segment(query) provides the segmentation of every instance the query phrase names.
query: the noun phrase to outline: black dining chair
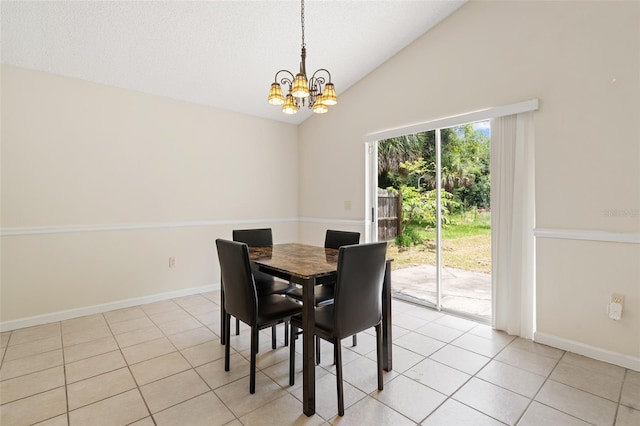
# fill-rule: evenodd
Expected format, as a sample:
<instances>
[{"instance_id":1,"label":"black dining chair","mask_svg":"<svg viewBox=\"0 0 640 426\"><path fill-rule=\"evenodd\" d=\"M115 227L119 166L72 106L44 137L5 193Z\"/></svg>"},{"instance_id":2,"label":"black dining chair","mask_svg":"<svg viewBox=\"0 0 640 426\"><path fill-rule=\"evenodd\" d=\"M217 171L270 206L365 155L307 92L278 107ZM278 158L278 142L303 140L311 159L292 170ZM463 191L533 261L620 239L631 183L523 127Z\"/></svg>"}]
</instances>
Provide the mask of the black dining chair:
<instances>
[{"instance_id":1,"label":"black dining chair","mask_svg":"<svg viewBox=\"0 0 640 426\"><path fill-rule=\"evenodd\" d=\"M231 315L251 327L250 371L250 394L255 393L255 382L256 356L258 348L258 334L260 330L289 320L292 315L301 313L301 306L283 295L275 294L259 295L257 291L253 273L251 269L247 244L217 238L216 243L220 265L222 284L225 293L224 302L225 366L225 372L230 370L230 319Z\"/></svg>"},{"instance_id":2,"label":"black dining chair","mask_svg":"<svg viewBox=\"0 0 640 426\"><path fill-rule=\"evenodd\" d=\"M343 381L341 339L374 327L376 332L377 366L378 389L383 391L382 366L382 290L385 271L387 242L379 242L359 245L342 246L339 251L334 303L315 308L315 329L308 331L323 339L333 343L336 360L338 411L340 416L344 415ZM290 350L290 385L294 386L295 360L295 339L291 339ZM301 314L291 317L291 335L294 336L303 325Z\"/></svg>"},{"instance_id":3,"label":"black dining chair","mask_svg":"<svg viewBox=\"0 0 640 426\"><path fill-rule=\"evenodd\" d=\"M333 230L326 230L324 248L338 249L343 246L348 245L358 244L360 240L360 233L356 232ZM331 282L315 287L315 306L321 306L333 303L334 295L334 287L335 283ZM299 301L302 301L302 289L297 287L288 293L289 296ZM320 341L318 337L316 341L316 363L320 364ZM352 338L353 346L357 346L357 335L354 334Z\"/></svg>"},{"instance_id":4,"label":"black dining chair","mask_svg":"<svg viewBox=\"0 0 640 426\"><path fill-rule=\"evenodd\" d=\"M295 285L281 280L277 280L272 276L260 271L256 268L252 267L256 288L259 295L278 294L286 294L291 290L295 289ZM258 229L250 229L232 230L232 237L234 241L246 243L250 247L258 247L273 246L272 228L260 228ZM284 340L286 347L288 344L288 324L285 324ZM239 321L236 319L236 335L239 335ZM273 326L272 333L272 339L275 339L275 326Z\"/></svg>"}]
</instances>

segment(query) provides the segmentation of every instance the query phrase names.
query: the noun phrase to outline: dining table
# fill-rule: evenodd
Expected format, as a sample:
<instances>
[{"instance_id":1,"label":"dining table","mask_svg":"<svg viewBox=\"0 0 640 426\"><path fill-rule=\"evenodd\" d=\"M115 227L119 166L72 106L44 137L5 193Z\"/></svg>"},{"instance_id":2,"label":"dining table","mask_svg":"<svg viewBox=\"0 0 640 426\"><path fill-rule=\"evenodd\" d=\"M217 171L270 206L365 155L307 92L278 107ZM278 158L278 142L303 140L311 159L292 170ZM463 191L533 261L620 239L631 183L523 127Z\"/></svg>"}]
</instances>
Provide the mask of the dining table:
<instances>
[{"instance_id":1,"label":"dining table","mask_svg":"<svg viewBox=\"0 0 640 426\"><path fill-rule=\"evenodd\" d=\"M302 341L302 387L303 413L311 417L315 412L315 340L313 331L315 327L315 301L314 292L315 286L336 281L338 265L338 250L305 244L292 243L258 247L249 247L249 257L254 267L260 271L273 276L302 286L302 322L303 326ZM391 371L393 367L391 327L391 260L387 258L382 289L382 368L386 371ZM224 336L224 291L221 289L220 294L221 318L220 335ZM224 337L219 340L224 344Z\"/></svg>"},{"instance_id":2,"label":"dining table","mask_svg":"<svg viewBox=\"0 0 640 426\"><path fill-rule=\"evenodd\" d=\"M336 281L337 272L338 250L329 248L297 243L288 243L261 247L249 247L249 254L252 266L265 273L302 286L303 300L302 319L303 331L303 411L305 415L310 416L315 413L315 341L313 331L315 327L315 301L314 292L315 286ZM382 296L382 343L383 347L382 360L384 371L392 371L392 329L391 276L390 259L387 259L384 277ZM221 310L224 311L224 295L221 291Z\"/></svg>"}]
</instances>

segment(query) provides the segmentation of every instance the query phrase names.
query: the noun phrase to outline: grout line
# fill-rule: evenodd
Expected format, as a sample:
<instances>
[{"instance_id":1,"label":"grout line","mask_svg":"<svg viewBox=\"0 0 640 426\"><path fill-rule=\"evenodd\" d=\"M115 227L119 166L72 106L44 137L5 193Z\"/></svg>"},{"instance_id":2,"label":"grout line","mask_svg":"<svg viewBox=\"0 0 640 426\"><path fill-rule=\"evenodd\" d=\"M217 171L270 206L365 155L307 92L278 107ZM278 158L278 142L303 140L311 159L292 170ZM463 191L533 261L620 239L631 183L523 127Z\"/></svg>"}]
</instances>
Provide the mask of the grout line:
<instances>
[{"instance_id":1,"label":"grout line","mask_svg":"<svg viewBox=\"0 0 640 426\"><path fill-rule=\"evenodd\" d=\"M542 384L538 389L531 399L529 403L517 421L516 424L523 419L522 418L529 409L534 401L544 405L546 405L539 401L536 401L536 398L548 381L555 370L566 353L566 351L562 351L564 352L560 358L556 360L556 362L554 366L551 370L546 376ZM553 407L549 407L554 409L567 415L571 415ZM585 420L579 419L583 421ZM571 416L574 417L576 416Z\"/></svg>"},{"instance_id":2,"label":"grout line","mask_svg":"<svg viewBox=\"0 0 640 426\"><path fill-rule=\"evenodd\" d=\"M445 395L446 399L427 416L422 422L432 415L443 405L449 400L452 400L465 406L483 415L493 419L501 423L503 422L485 413L454 398L454 395L474 378L512 393L516 395L520 396L529 400L528 404L521 414L518 420L519 421L526 411L531 403L533 399L525 395L520 394L512 390L483 379L477 376L483 369L493 361L500 362L496 358L517 339L517 336L513 338L508 342L497 352L491 357L460 346L455 345L453 342L465 335L469 334L488 341L492 340L471 333L470 332L478 326L475 326L465 331L459 336L449 342L444 342L446 345L424 358L432 361L461 372L469 376L469 378L454 391L453 391L451 395ZM479 369L473 375L452 366L443 363L430 357L449 345L490 359ZM442 393L424 384L423 385L437 392ZM409 379L414 380L409 377L405 376ZM404 376L404 372L400 374ZM510 367L519 368L514 366ZM432 339L439 340L434 338Z\"/></svg>"},{"instance_id":3,"label":"grout line","mask_svg":"<svg viewBox=\"0 0 640 426\"><path fill-rule=\"evenodd\" d=\"M67 376L67 372L65 359L64 346L64 342L62 339L62 325L60 320L58 323L61 339L61 347L60 349L62 353L62 362L64 382L65 394L66 411L67 425L71 424L70 420L69 399L68 391Z\"/></svg>"},{"instance_id":4,"label":"grout line","mask_svg":"<svg viewBox=\"0 0 640 426\"><path fill-rule=\"evenodd\" d=\"M8 338L5 345L2 349L2 353L0 355L0 368L1 368L4 362L4 358L8 347L13 335L13 331L9 331L8 334Z\"/></svg>"},{"instance_id":5,"label":"grout line","mask_svg":"<svg viewBox=\"0 0 640 426\"><path fill-rule=\"evenodd\" d=\"M540 375L507 363L504 364L514 368L519 368L520 370L545 378L542 384L531 398L528 397L512 390L483 379L477 376L490 363L494 361L503 362L496 359L500 354L517 341L518 337L515 337L503 345L501 349L492 356L488 356L463 347L458 346L454 342L462 337L466 335L471 335L490 342L493 341L492 339L474 334L472 331L478 327L478 325L466 330L458 330L452 327L448 328L462 332L459 336L449 342L443 341L423 334L410 329L406 329L403 327L397 325L395 326L408 331L406 333L415 333L416 335L429 338L444 344L442 347L426 356L422 354L398 345L392 342L394 346L399 347L411 353L417 354L421 359L402 372L398 372L397 376L391 378L385 385L393 382L397 377L402 376L410 380L414 380L404 374L418 364L428 359L431 361L459 371L469 376L469 378L454 391L449 395L443 394L445 397L444 401L434 409L422 420L423 422L439 410L447 401L452 400L465 406L487 417L494 419L495 418L475 408L454 399L454 395L455 395L474 378L493 385L497 387L508 391L520 396L527 398L529 401L527 405L518 418L516 423L522 420L524 416L530 408L534 401L549 380L551 380L551 376L558 367L568 352L566 351L562 351L562 356L555 360L555 364L549 373L545 376ZM488 358L488 361L479 369L473 375L431 358L435 354L442 350L447 346L451 346L455 348L467 351L474 354ZM117 348L112 351L108 351L102 354L93 355L73 362L76 362L92 358L112 352L119 351L131 376L133 379L136 387L120 393L103 398L101 401L126 392L136 389L140 395L147 409L148 414L153 423L157 424L141 391L141 386L136 379L131 370L131 365L135 365L143 362L158 358L168 354L164 354L130 365L124 356L123 349L118 342L109 322L103 312L102 317L106 324L109 330L111 338L116 342ZM184 401L175 404L160 411L161 412L190 400L197 398L211 391L233 415L235 420L239 421L239 417L222 401L215 390L247 378L248 374L227 383L221 385L214 389L204 379L196 369L210 363L209 361L195 368L187 359L189 366L187 369L153 381L148 384L154 383L160 380L180 374L186 371L193 370L198 376L207 386L207 391L195 396L193 396ZM89 341L67 346L64 343L62 332L62 322L57 322L60 329L60 338L62 345L60 349L62 351L63 367L66 407L66 412L67 422L70 422L69 398L67 378L67 367L64 349L72 347L81 344L85 344L95 340ZM184 358L181 351L205 343L212 341L210 340L188 346L182 349L178 349L175 344L171 341L170 336L177 335L190 332L195 329L190 329L184 330L168 335L151 319L151 315L149 314L140 307L145 305L141 305L134 307L141 309L145 316L137 318L132 318L124 321L139 319L140 318L147 318L159 329L163 337L167 339L175 350L179 354ZM198 304L192 304L185 307L175 301L178 299L170 299L166 301L174 304L180 309L188 314L190 318L194 319L203 327L212 332L220 339L213 327L207 325L188 310L186 310L192 306L196 306ZM281 389L285 390L286 394L282 397L290 395L299 401L299 399L295 397L287 387L281 385L275 380L266 374L263 371L281 362L288 362L285 360L268 365L263 368L257 367L256 373L260 372L277 385ZM391 410L403 416L408 418L405 414L389 406L374 396L377 391L375 390L371 393L365 395L352 404L345 408L347 410L369 397L382 404ZM622 384L618 393L616 411L614 415L614 421L620 409L622 395L625 381L626 381L629 375L629 369L625 369L622 380ZM0 362L0 367L4 365L4 359L11 340L14 336L11 331L6 345L0 354L2 359ZM442 316L427 321L419 316L415 316L408 314L405 314L421 320L425 320L427 324L434 323L445 315L451 315L447 313L442 313ZM353 361L357 360L359 358L364 358L368 359L367 355L375 351L373 348L371 351L364 353L353 351L357 356ZM239 351L234 348L231 349L235 352L231 356L239 355L241 359L248 360L250 355L251 354L244 355ZM615 403L616 402L584 390L562 383L565 385L578 390ZM553 407L551 407L536 400L540 404L548 407L559 412L577 419L579 418L570 414ZM215 301L199 294L204 303L212 303L219 306ZM550 359L555 359L551 357L524 349L519 349L529 352L534 355ZM269 329L265 329L260 331L262 332L261 341L270 335ZM418 383L441 394L443 393L423 383L416 381ZM146 341L137 343L134 345L126 346L129 347L145 344L156 339ZM268 402L250 411L253 412L262 408L270 402ZM324 366L319 366L323 369L327 371L327 374L334 374ZM99 376L94 374L94 376L88 377L76 382L75 383L95 377ZM318 414L316 414L319 420L326 420ZM349 382L344 380L350 385L361 391L361 390ZM429 309L420 306L416 306L416 309ZM99 374L100 375L109 373L116 370L112 370L108 372L103 372ZM30 355L26 357L17 358L17 359L26 358L30 356L40 355L40 353L34 355ZM215 316L219 313L215 311L211 315ZM153 314L153 315L165 313L166 312L158 312ZM90 404L85 405L84 407L100 401L95 401ZM284 340L278 340L281 345ZM501 341L498 341L498 345L502 345ZM211 362L215 362L221 360L220 359L212 361ZM329 418L326 422L331 422ZM174 310L170 310L169 312L174 312ZM78 330L82 332L87 330ZM242 415L250 414L248 412ZM34 341L42 340L41 338ZM35 372L27 373L28 375ZM115 321L117 323L123 321ZM465 320L470 321L470 320L465 318ZM39 392L37 395L44 392ZM267 355L264 351L263 354ZM33 396L32 394L27 397ZM445 327L449 326L441 325ZM59 349L53 349L53 351Z\"/></svg>"},{"instance_id":6,"label":"grout line","mask_svg":"<svg viewBox=\"0 0 640 426\"><path fill-rule=\"evenodd\" d=\"M123 349L118 342L109 322L106 317L102 314L112 336L111 336L115 341L121 356L125 363L127 369L133 381L136 386L135 388L140 396L142 400L153 423L156 425L155 420L152 415L146 400L142 392L136 378L131 370L130 366L122 350ZM145 417L142 418L135 421L143 420ZM113 395L105 399L111 398ZM125 391L128 392L133 389Z\"/></svg>"}]
</instances>

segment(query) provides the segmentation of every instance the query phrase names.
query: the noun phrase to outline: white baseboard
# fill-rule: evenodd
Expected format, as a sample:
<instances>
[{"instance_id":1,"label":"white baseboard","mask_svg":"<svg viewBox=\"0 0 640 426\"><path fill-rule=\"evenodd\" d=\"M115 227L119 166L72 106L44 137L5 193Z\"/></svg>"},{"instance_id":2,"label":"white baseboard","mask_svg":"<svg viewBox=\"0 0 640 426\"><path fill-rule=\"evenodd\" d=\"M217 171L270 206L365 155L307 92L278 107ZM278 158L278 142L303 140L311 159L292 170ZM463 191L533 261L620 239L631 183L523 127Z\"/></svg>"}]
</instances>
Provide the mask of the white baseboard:
<instances>
[{"instance_id":1,"label":"white baseboard","mask_svg":"<svg viewBox=\"0 0 640 426\"><path fill-rule=\"evenodd\" d=\"M534 341L595 359L606 362L637 371L640 371L640 357L636 357L615 352L605 349L600 348L548 334L539 332L534 332Z\"/></svg>"},{"instance_id":2,"label":"white baseboard","mask_svg":"<svg viewBox=\"0 0 640 426\"><path fill-rule=\"evenodd\" d=\"M8 321L0 323L0 332L8 331L65 320L101 313L113 310L126 308L154 302L166 300L220 289L220 283L195 287L175 291L156 294L102 304L61 311Z\"/></svg>"}]
</instances>

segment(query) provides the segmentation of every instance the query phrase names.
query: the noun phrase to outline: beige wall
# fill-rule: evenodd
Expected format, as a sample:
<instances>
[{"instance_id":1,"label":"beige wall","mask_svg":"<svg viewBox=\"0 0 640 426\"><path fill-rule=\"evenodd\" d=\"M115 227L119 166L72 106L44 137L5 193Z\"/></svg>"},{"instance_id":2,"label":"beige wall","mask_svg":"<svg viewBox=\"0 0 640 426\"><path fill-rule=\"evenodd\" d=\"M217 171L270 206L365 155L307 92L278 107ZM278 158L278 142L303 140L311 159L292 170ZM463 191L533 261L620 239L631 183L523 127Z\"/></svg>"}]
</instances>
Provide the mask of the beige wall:
<instances>
[{"instance_id":1,"label":"beige wall","mask_svg":"<svg viewBox=\"0 0 640 426\"><path fill-rule=\"evenodd\" d=\"M2 219L2 231L27 230L36 234L2 236L1 322L219 283L218 263L214 248L215 237L230 238L233 227L272 226L276 242L297 241L298 172L297 130L295 126L57 76L3 65L1 78L2 92ZM124 229L75 232L57 232L98 226ZM176 268L168 269L168 258L176 257ZM56 233L37 233L39 227Z\"/></svg>"},{"instance_id":2,"label":"beige wall","mask_svg":"<svg viewBox=\"0 0 640 426\"><path fill-rule=\"evenodd\" d=\"M340 103L328 114L308 120L298 127L2 65L2 230L107 225L175 224L170 227L2 236L0 322L210 284L219 281L213 241L218 236L229 237L232 227L272 225L276 241L316 241L329 226L363 231L365 178L363 134L538 97L542 106L536 114L537 227L555 230L579 229L617 233L639 233L637 212L640 205L640 62L640 4L636 2L471 2L340 96ZM640 356L640 245L538 238L538 331L562 339L636 357ZM611 290L626 295L623 322L607 320L604 307ZM606 214L612 210L632 213L621 218ZM177 258L176 269L167 268L168 256ZM298 223L287 218L309 218Z\"/></svg>"},{"instance_id":3,"label":"beige wall","mask_svg":"<svg viewBox=\"0 0 640 426\"><path fill-rule=\"evenodd\" d=\"M326 115L308 120L300 127L300 216L357 219L365 218L365 184L363 134L536 98L540 99L540 109L535 113L536 151L536 227L557 230L571 229L636 234L640 231L640 126L640 2L470 2L339 97L340 103ZM538 331L564 340L635 357L640 357L640 245L538 238L537 277L537 305ZM617 322L607 319L605 307L612 290L626 295L623 321ZM346 212L342 207L344 200L352 200L352 209ZM610 210L628 212L621 217L611 217ZM339 91L339 76L333 76ZM304 235L303 223L299 234ZM334 173L326 173L330 166Z\"/></svg>"}]
</instances>

